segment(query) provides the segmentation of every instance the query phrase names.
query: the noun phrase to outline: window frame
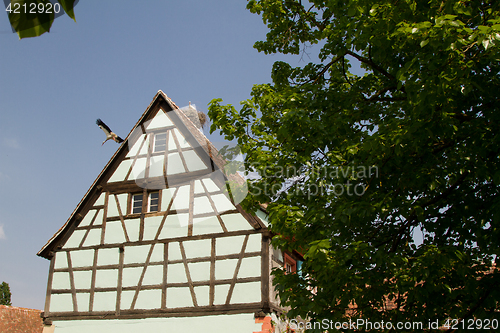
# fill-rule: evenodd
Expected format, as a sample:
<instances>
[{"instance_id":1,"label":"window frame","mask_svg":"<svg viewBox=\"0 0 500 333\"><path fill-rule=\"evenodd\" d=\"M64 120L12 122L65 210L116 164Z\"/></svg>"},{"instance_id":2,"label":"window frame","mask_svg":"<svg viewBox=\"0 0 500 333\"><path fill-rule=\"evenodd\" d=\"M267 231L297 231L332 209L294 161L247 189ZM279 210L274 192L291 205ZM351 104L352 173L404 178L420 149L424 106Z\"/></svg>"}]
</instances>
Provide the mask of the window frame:
<instances>
[{"instance_id":1,"label":"window frame","mask_svg":"<svg viewBox=\"0 0 500 333\"><path fill-rule=\"evenodd\" d=\"M130 193L130 207L128 211L130 215L138 215L143 213L156 213L161 211L161 193L160 189L155 191L154 191ZM134 203L140 201L134 199L139 196L141 196L141 202L140 211L134 211L134 208L138 208L140 206L135 206ZM147 196L147 200L144 200L144 194L148 195ZM156 194L157 195L156 199L151 197ZM156 206L156 210L151 210L151 208Z\"/></svg>"},{"instance_id":2,"label":"window frame","mask_svg":"<svg viewBox=\"0 0 500 333\"><path fill-rule=\"evenodd\" d=\"M164 152L168 150L167 144L168 138L168 131L164 132L154 133L151 135L153 136L152 153L155 153ZM164 144L161 145L164 147L163 150L157 150L157 145L158 139L157 137L161 135L164 135L165 141L164 139Z\"/></svg>"},{"instance_id":3,"label":"window frame","mask_svg":"<svg viewBox=\"0 0 500 333\"><path fill-rule=\"evenodd\" d=\"M292 274L297 272L297 260L295 260L292 256L285 252L284 254L283 252L283 267L286 275L287 274ZM290 270L288 270L288 267L290 267Z\"/></svg>"}]
</instances>

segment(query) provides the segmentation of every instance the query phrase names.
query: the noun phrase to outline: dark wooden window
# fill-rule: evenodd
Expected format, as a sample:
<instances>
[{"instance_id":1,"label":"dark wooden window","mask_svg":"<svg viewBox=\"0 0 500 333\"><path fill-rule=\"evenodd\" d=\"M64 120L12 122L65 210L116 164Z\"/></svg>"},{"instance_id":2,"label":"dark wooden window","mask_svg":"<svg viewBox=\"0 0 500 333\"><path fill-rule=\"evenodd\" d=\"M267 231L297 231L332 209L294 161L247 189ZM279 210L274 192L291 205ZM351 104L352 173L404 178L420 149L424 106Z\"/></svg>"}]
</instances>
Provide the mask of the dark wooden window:
<instances>
[{"instance_id":1,"label":"dark wooden window","mask_svg":"<svg viewBox=\"0 0 500 333\"><path fill-rule=\"evenodd\" d=\"M155 134L154 139L154 152L166 151L166 145L167 133L158 133L160 134Z\"/></svg>"}]
</instances>

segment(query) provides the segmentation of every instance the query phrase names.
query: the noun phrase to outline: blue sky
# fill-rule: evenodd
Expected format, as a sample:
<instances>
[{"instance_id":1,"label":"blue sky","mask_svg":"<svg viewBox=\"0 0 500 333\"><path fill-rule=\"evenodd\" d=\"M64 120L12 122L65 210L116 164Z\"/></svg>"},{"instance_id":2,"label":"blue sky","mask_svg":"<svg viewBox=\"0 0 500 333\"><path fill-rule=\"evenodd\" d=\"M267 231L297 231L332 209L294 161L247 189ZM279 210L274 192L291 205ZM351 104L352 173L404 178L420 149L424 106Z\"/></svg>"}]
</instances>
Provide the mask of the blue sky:
<instances>
[{"instance_id":1,"label":"blue sky","mask_svg":"<svg viewBox=\"0 0 500 333\"><path fill-rule=\"evenodd\" d=\"M77 24L65 15L55 20L51 32L40 37L20 40L11 31L6 12L0 16L0 280L10 284L14 306L43 309L49 261L35 255L51 236L62 226L119 145L112 142L100 146L105 137L95 123L96 118L101 118L120 136L125 137L147 107L158 90L162 90L179 106L185 106L190 101L206 113L208 103L214 98L222 98L225 103L237 104L248 97L253 84L269 82L273 61L285 60L296 66L305 64L299 58L259 54L252 46L255 41L264 39L267 30L260 17L245 10L245 0L202 1L198 0L176 1L161 0L133 1L128 0L112 1L82 0L75 8ZM216 136L210 136L213 141L221 140Z\"/></svg>"}]
</instances>

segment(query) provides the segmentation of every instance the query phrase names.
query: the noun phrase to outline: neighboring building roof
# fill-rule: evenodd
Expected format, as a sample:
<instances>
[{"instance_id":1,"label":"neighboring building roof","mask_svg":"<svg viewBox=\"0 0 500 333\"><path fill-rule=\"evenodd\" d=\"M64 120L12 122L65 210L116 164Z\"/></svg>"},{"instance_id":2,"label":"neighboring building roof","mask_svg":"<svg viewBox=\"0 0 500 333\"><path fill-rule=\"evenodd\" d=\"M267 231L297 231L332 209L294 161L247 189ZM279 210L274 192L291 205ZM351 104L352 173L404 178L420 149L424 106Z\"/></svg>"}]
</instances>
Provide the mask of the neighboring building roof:
<instances>
[{"instance_id":1,"label":"neighboring building roof","mask_svg":"<svg viewBox=\"0 0 500 333\"><path fill-rule=\"evenodd\" d=\"M0 305L0 332L5 333L42 333L44 326L41 316L41 310L23 308L10 306Z\"/></svg>"}]
</instances>

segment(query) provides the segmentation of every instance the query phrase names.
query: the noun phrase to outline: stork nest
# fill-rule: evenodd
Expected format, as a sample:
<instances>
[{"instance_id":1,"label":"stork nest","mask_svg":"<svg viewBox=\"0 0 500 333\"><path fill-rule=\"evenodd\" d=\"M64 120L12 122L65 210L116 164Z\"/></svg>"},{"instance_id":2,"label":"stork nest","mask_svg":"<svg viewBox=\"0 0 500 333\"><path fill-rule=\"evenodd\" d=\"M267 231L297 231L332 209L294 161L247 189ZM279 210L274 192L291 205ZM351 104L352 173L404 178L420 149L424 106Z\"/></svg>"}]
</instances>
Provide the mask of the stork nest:
<instances>
[{"instance_id":1,"label":"stork nest","mask_svg":"<svg viewBox=\"0 0 500 333\"><path fill-rule=\"evenodd\" d=\"M206 123L208 119L207 115L200 111L198 111L192 108L190 108L186 110L183 110L185 114L198 128L199 125L202 129Z\"/></svg>"}]
</instances>

